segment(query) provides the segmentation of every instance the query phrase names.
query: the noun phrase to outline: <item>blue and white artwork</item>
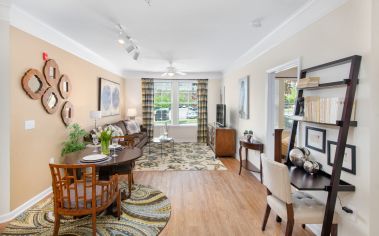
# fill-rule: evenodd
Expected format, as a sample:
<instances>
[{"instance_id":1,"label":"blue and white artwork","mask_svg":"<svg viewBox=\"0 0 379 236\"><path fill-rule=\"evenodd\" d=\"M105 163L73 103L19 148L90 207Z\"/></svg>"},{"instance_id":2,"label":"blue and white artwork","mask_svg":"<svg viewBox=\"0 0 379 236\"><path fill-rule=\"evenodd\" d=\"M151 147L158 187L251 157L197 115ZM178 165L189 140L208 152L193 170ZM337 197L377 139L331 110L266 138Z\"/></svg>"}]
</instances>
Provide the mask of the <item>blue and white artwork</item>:
<instances>
[{"instance_id":1,"label":"blue and white artwork","mask_svg":"<svg viewBox=\"0 0 379 236\"><path fill-rule=\"evenodd\" d=\"M247 76L245 77L240 79L239 82L240 93L239 94L239 106L238 110L239 116L241 119L249 119L249 76Z\"/></svg>"},{"instance_id":2,"label":"blue and white artwork","mask_svg":"<svg viewBox=\"0 0 379 236\"><path fill-rule=\"evenodd\" d=\"M119 115L120 113L120 85L117 83L101 78L100 79L100 93L99 104L99 108L102 112L102 116L108 116Z\"/></svg>"}]
</instances>

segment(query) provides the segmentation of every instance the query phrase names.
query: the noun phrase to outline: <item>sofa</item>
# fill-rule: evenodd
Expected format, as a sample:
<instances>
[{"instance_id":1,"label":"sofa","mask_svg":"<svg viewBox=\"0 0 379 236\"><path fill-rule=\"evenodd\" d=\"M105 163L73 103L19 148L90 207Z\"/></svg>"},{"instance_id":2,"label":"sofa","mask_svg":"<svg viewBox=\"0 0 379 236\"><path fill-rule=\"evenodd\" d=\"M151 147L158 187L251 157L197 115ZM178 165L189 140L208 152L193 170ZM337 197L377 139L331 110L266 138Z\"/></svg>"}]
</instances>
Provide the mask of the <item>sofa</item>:
<instances>
[{"instance_id":1,"label":"sofa","mask_svg":"<svg viewBox=\"0 0 379 236\"><path fill-rule=\"evenodd\" d=\"M128 127L127 127L129 120L121 120L110 124L106 124L102 126L102 129L104 129L110 125L115 126L116 126L121 129L123 134L125 134L121 137L123 138L129 142L131 146L136 147L141 149L146 145L148 141L147 130L141 126L140 127L140 132L131 134L128 131ZM89 140L91 140L92 134L96 133L95 132L95 129L94 129L90 131Z\"/></svg>"}]
</instances>

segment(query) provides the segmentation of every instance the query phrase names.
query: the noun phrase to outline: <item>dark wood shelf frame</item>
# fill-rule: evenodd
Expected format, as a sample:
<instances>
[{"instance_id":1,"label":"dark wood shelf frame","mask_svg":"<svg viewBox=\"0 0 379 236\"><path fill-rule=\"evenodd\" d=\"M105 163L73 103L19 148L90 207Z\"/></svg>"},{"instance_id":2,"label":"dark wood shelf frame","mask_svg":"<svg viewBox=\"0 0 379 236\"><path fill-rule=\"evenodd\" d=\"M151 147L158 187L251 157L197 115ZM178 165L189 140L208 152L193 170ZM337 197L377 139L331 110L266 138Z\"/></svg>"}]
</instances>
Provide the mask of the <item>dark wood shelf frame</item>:
<instances>
[{"instance_id":1,"label":"dark wood shelf frame","mask_svg":"<svg viewBox=\"0 0 379 236\"><path fill-rule=\"evenodd\" d=\"M300 88L297 90L313 90L329 88L333 88L345 86L350 84L351 82L351 80L349 79L344 79L340 81L336 81L327 83L318 84L320 85L313 87ZM359 80L356 82L359 83Z\"/></svg>"},{"instance_id":2,"label":"dark wood shelf frame","mask_svg":"<svg viewBox=\"0 0 379 236\"><path fill-rule=\"evenodd\" d=\"M331 177L324 180L330 184L325 185L323 190L328 191L328 195L322 229L321 236L330 236L337 197L338 191L354 191L355 187L346 183L346 182L340 180L343 161L350 124L352 124L351 119L352 109L355 97L356 88L358 83L358 78L362 56L356 55L353 56L344 58L313 67L301 70L301 79L305 78L309 72L312 72L350 63L350 67L349 78L345 80L329 83L322 84L317 87L307 88L298 90L297 101L299 101L299 98L303 97L303 90L314 89L328 88L340 86L346 86L345 100L341 120L335 123L339 128L335 157ZM292 127L291 136L288 148L286 163L290 168L292 164L289 158L289 153L294 146L299 120L294 120ZM294 116L299 115L300 107L296 101Z\"/></svg>"},{"instance_id":3,"label":"dark wood shelf frame","mask_svg":"<svg viewBox=\"0 0 379 236\"><path fill-rule=\"evenodd\" d=\"M295 117L288 117L288 118L293 120L295 121L311 123L316 124L332 126L337 126L342 127L343 125L343 121L341 120L337 120L335 124L331 123L318 122L314 121L304 120L298 119ZM350 127L357 127L358 122L356 121L350 121L349 124Z\"/></svg>"}]
</instances>

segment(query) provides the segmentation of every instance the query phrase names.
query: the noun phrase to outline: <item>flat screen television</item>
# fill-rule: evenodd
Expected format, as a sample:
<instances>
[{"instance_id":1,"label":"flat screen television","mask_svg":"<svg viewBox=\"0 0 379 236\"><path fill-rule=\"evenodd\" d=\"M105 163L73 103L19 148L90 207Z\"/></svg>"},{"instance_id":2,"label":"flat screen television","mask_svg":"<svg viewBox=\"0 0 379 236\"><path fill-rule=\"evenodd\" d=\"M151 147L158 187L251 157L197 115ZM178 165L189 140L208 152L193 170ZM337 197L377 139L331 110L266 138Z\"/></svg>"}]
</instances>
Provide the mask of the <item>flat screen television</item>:
<instances>
[{"instance_id":1,"label":"flat screen television","mask_svg":"<svg viewBox=\"0 0 379 236\"><path fill-rule=\"evenodd\" d=\"M216 118L216 122L218 126L222 127L226 127L226 105L224 104L217 104L217 106L216 113L217 111Z\"/></svg>"}]
</instances>

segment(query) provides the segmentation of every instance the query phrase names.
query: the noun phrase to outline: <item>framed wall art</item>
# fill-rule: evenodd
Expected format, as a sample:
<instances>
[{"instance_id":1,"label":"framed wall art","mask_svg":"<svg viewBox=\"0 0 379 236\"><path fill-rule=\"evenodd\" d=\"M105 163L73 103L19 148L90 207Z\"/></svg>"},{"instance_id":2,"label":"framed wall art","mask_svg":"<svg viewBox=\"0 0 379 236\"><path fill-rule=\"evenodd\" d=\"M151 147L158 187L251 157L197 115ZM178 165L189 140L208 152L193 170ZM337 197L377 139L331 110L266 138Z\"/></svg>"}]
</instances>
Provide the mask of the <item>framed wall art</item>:
<instances>
[{"instance_id":1,"label":"framed wall art","mask_svg":"<svg viewBox=\"0 0 379 236\"><path fill-rule=\"evenodd\" d=\"M103 117L108 116L120 115L120 84L117 83L103 78L99 78L99 107L98 107L101 112Z\"/></svg>"},{"instance_id":2,"label":"framed wall art","mask_svg":"<svg viewBox=\"0 0 379 236\"><path fill-rule=\"evenodd\" d=\"M346 144L345 152L342 166L342 170L355 175L356 173L356 148L354 145L350 145ZM328 140L327 147L328 145L328 154L327 152L328 160L328 165L333 166L334 162L335 154L336 152L337 142L332 141Z\"/></svg>"},{"instance_id":3,"label":"framed wall art","mask_svg":"<svg viewBox=\"0 0 379 236\"><path fill-rule=\"evenodd\" d=\"M247 76L245 77L240 79L239 82L240 93L239 103L239 107L238 111L239 113L239 117L242 119L249 119L249 76Z\"/></svg>"},{"instance_id":4,"label":"framed wall art","mask_svg":"<svg viewBox=\"0 0 379 236\"><path fill-rule=\"evenodd\" d=\"M305 146L309 148L320 152L325 153L326 145L326 131L327 130L318 128L306 126L305 145Z\"/></svg>"}]
</instances>

